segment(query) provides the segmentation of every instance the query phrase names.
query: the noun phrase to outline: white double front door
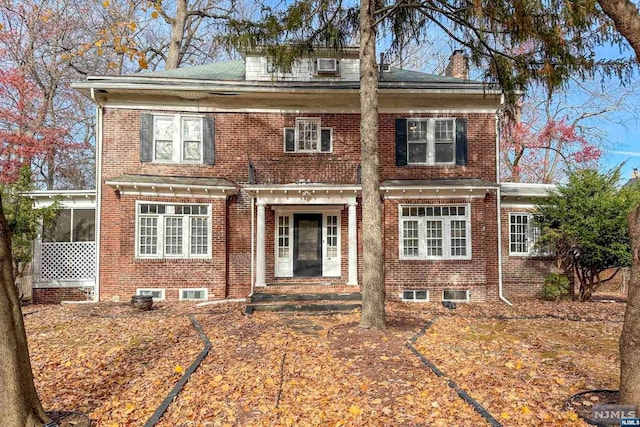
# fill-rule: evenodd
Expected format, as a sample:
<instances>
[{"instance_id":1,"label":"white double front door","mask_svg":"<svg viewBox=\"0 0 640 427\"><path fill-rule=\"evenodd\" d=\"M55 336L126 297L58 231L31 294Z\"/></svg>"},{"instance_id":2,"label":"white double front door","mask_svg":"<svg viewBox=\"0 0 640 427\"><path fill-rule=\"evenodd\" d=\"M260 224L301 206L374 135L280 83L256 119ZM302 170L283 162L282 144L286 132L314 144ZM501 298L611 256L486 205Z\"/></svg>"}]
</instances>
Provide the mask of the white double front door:
<instances>
[{"instance_id":1,"label":"white double front door","mask_svg":"<svg viewBox=\"0 0 640 427\"><path fill-rule=\"evenodd\" d=\"M322 212L275 212L275 277L341 277L340 240L340 230L341 218L340 211Z\"/></svg>"}]
</instances>

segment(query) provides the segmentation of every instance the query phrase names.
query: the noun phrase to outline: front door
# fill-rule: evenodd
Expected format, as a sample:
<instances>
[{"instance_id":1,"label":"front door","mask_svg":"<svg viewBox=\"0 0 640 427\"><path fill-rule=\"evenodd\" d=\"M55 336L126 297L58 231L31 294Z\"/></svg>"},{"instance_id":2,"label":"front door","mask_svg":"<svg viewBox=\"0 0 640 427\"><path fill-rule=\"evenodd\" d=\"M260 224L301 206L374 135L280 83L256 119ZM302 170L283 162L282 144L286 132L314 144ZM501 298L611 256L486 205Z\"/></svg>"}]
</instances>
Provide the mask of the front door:
<instances>
[{"instance_id":1,"label":"front door","mask_svg":"<svg viewBox=\"0 0 640 427\"><path fill-rule=\"evenodd\" d=\"M293 272L293 276L312 277L317 277L322 276L322 214L293 214L294 223Z\"/></svg>"}]
</instances>

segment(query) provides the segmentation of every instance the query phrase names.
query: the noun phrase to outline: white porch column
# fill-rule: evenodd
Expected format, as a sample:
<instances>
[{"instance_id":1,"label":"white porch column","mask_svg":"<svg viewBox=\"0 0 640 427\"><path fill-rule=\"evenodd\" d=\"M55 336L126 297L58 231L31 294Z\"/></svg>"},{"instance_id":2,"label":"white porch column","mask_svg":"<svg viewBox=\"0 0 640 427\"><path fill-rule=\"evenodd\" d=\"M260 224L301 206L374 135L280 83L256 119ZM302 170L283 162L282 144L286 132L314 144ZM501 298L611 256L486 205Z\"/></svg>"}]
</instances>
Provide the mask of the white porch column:
<instances>
[{"instance_id":1,"label":"white porch column","mask_svg":"<svg viewBox=\"0 0 640 427\"><path fill-rule=\"evenodd\" d=\"M255 286L266 286L266 267L265 244L265 202L260 200L256 202L257 206L257 231L256 235L257 239L256 258L256 279Z\"/></svg>"},{"instance_id":2,"label":"white porch column","mask_svg":"<svg viewBox=\"0 0 640 427\"><path fill-rule=\"evenodd\" d=\"M347 285L358 285L357 264L357 224L356 205L356 201L354 200L348 202L348 238L349 242L348 251L348 276Z\"/></svg>"}]
</instances>

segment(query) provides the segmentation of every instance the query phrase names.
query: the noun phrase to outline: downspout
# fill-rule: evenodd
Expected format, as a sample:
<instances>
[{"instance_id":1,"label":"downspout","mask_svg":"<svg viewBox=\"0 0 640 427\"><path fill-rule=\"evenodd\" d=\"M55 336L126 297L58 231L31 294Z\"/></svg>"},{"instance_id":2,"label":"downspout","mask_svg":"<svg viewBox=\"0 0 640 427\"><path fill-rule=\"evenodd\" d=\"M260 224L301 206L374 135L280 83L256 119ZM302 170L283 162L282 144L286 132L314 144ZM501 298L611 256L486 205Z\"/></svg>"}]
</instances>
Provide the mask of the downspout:
<instances>
[{"instance_id":1,"label":"downspout","mask_svg":"<svg viewBox=\"0 0 640 427\"><path fill-rule=\"evenodd\" d=\"M96 99L94 88L91 88L91 99L96 105L96 136L95 140L96 146L96 152L95 173L96 203L95 226L96 249L95 254L96 259L95 262L96 269L95 274L94 302L100 301L100 254L101 232L101 174L102 152L102 126L104 106Z\"/></svg>"},{"instance_id":2,"label":"downspout","mask_svg":"<svg viewBox=\"0 0 640 427\"><path fill-rule=\"evenodd\" d=\"M249 297L253 296L254 290L255 281L254 276L254 262L255 258L254 249L255 240L254 236L255 214L255 200L252 194L251 199L251 254L250 273L251 291Z\"/></svg>"},{"instance_id":3,"label":"downspout","mask_svg":"<svg viewBox=\"0 0 640 427\"><path fill-rule=\"evenodd\" d=\"M502 242L502 232L501 209L501 198L500 175L500 147L499 118L498 114L496 114L495 126L496 128L496 179L498 186L496 193L497 219L497 237L498 277L499 299L510 306L514 305L504 297L503 290L503 273ZM501 96L501 105L504 105L504 95Z\"/></svg>"}]
</instances>

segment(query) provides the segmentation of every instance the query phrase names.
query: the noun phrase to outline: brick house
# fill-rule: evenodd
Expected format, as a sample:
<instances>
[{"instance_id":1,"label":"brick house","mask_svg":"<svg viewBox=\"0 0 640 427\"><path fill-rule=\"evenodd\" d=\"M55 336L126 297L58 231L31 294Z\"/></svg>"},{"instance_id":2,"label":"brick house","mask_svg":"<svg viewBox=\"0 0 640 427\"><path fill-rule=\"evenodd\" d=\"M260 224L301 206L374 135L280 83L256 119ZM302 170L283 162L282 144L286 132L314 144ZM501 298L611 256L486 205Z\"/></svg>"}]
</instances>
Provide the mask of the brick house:
<instances>
[{"instance_id":1,"label":"brick house","mask_svg":"<svg viewBox=\"0 0 640 427\"><path fill-rule=\"evenodd\" d=\"M361 249L359 71L358 48L346 48L337 55L318 50L313 57L297 60L289 70L278 70L259 52L246 53L244 60L133 75L92 77L74 86L97 104L97 275L94 295L101 300L125 301L133 294L151 294L158 300L243 298L254 292L343 291L359 290L362 265ZM535 295L548 269L548 258L532 256L535 233L528 221L530 208L547 190L539 186L500 185L497 152L497 119L501 104L501 91L467 78L466 56L455 51L445 77L382 67L379 86L379 148L387 297L391 299L477 301Z\"/></svg>"}]
</instances>

